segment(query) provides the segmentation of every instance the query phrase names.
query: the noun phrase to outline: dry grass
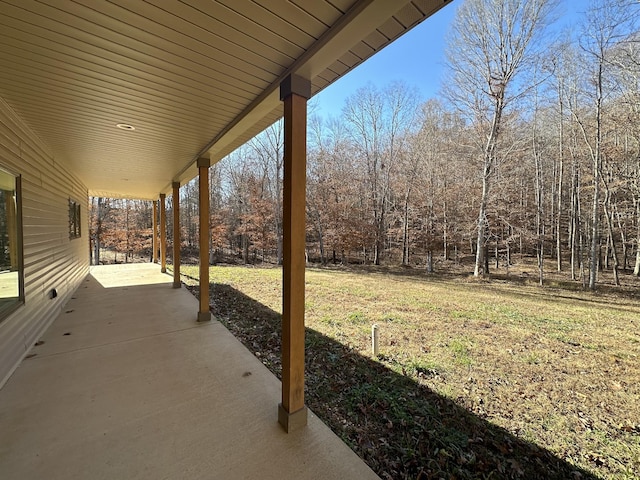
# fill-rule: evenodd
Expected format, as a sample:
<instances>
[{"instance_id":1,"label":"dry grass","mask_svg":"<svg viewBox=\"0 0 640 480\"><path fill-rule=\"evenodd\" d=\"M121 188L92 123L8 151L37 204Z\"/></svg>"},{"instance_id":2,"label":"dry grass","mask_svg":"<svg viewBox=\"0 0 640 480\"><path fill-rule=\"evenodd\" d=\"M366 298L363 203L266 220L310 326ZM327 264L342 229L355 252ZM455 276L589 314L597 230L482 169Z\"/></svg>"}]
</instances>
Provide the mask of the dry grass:
<instances>
[{"instance_id":1,"label":"dry grass","mask_svg":"<svg viewBox=\"0 0 640 480\"><path fill-rule=\"evenodd\" d=\"M558 478L595 476L616 479L640 477L640 334L640 283L630 277L631 286L596 294L579 291L572 285L540 288L519 277L508 280L474 281L465 276L427 276L413 270L387 269L333 270L312 268L307 271L306 297L307 325L311 330L307 344L310 406L385 478ZM264 331L257 326L265 314L259 303L278 313L282 304L279 268L213 267L211 273L213 310L269 366L278 371L278 337L272 326ZM534 465L550 461L527 449L527 442L542 447L577 469L561 466L547 471ZM389 376L387 382L398 382L399 400L393 398L394 389L366 388L381 376L359 371L364 368ZM381 350L378 359L370 359L370 332L373 323L379 326ZM481 425L464 429L440 417L464 415L457 407L474 414L464 422ZM354 381L335 377L361 374L360 387L331 392ZM473 445L502 436L503 429L509 433L490 450ZM350 352L369 361L353 360L353 369L343 363ZM438 411L416 414L438 401ZM429 404L419 405L417 399L434 394ZM465 438L437 439L461 431ZM397 438L391 432L403 429L408 432ZM184 266L184 273L197 275L197 271ZM237 291L259 302L248 306L249 301ZM490 462L475 457L496 455ZM364 430L362 422L373 425L372 431ZM415 440L416 446L405 446Z\"/></svg>"}]
</instances>

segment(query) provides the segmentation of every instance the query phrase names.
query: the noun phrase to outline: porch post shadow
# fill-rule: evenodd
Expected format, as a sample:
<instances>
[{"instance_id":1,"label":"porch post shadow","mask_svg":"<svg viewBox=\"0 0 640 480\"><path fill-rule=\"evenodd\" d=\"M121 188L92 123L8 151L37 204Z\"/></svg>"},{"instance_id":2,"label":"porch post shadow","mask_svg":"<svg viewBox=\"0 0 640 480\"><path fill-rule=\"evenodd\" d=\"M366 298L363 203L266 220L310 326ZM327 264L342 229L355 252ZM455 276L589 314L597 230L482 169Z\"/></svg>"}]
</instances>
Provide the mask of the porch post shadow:
<instances>
[{"instance_id":1,"label":"porch post shadow","mask_svg":"<svg viewBox=\"0 0 640 480\"><path fill-rule=\"evenodd\" d=\"M209 196L209 168L211 163L209 158L202 157L197 160L197 164L199 171L199 267L199 310L197 318L197 322L205 322L211 320L211 313L209 307L209 237L210 233L209 220L210 213Z\"/></svg>"},{"instance_id":2,"label":"porch post shadow","mask_svg":"<svg viewBox=\"0 0 640 480\"><path fill-rule=\"evenodd\" d=\"M154 199L153 203L153 207L152 216L153 214L152 223L152 263L158 263L158 223L157 219L158 213L158 201Z\"/></svg>"},{"instance_id":3,"label":"porch post shadow","mask_svg":"<svg viewBox=\"0 0 640 480\"><path fill-rule=\"evenodd\" d=\"M162 193L160 195L160 252L161 272L166 274L166 194Z\"/></svg>"},{"instance_id":4,"label":"porch post shadow","mask_svg":"<svg viewBox=\"0 0 640 480\"><path fill-rule=\"evenodd\" d=\"M173 288L181 288L180 271L180 236L179 195L180 182L172 182L173 208L173 271L174 269L173 278Z\"/></svg>"},{"instance_id":5,"label":"porch post shadow","mask_svg":"<svg viewBox=\"0 0 640 480\"><path fill-rule=\"evenodd\" d=\"M282 402L278 408L278 421L288 433L304 427L307 423L307 409L304 403L305 335L305 257L306 235L305 229L306 171L306 133L307 101L310 97L311 91L310 81L297 75L289 75L280 86L280 97L284 102L284 179L283 202L283 302L282 325Z\"/></svg>"}]
</instances>

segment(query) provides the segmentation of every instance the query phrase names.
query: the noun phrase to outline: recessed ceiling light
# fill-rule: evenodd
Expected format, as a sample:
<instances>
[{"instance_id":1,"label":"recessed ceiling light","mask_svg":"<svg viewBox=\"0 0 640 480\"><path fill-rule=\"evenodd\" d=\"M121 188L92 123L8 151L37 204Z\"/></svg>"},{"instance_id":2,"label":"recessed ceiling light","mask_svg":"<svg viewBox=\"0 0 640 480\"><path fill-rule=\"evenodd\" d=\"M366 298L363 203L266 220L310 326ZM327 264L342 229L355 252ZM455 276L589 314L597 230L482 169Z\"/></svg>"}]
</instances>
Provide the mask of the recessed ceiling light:
<instances>
[{"instance_id":1,"label":"recessed ceiling light","mask_svg":"<svg viewBox=\"0 0 640 480\"><path fill-rule=\"evenodd\" d=\"M118 123L120 124L116 124L116 128L117 127L124 130L131 131L135 130L135 127L131 125L122 123Z\"/></svg>"}]
</instances>

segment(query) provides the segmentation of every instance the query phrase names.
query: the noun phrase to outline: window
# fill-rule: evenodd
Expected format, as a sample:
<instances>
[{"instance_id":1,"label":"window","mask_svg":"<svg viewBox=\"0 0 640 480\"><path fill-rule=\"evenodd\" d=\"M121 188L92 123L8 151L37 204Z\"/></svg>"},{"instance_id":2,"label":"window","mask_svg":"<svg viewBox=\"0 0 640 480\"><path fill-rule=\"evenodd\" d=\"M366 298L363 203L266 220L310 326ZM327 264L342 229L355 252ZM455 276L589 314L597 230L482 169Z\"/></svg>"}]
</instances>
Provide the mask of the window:
<instances>
[{"instance_id":1,"label":"window","mask_svg":"<svg viewBox=\"0 0 640 480\"><path fill-rule=\"evenodd\" d=\"M79 238L81 235L81 225L80 204L70 199L69 200L69 238L72 239Z\"/></svg>"},{"instance_id":2,"label":"window","mask_svg":"<svg viewBox=\"0 0 640 480\"><path fill-rule=\"evenodd\" d=\"M24 284L22 260L22 238L20 177L0 170L0 320L24 302Z\"/></svg>"}]
</instances>

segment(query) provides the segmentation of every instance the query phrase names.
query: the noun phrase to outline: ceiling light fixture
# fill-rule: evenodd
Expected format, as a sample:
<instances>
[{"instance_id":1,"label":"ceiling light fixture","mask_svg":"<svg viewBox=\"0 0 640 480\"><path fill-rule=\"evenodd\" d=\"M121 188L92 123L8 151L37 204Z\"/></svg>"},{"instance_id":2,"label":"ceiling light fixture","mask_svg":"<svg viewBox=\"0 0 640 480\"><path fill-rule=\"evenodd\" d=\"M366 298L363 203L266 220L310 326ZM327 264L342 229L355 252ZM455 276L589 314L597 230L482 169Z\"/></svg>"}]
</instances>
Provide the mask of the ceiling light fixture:
<instances>
[{"instance_id":1,"label":"ceiling light fixture","mask_svg":"<svg viewBox=\"0 0 640 480\"><path fill-rule=\"evenodd\" d=\"M131 131L135 130L135 127L131 125L122 123L118 123L120 124L116 124L116 127L121 129L124 130Z\"/></svg>"}]
</instances>

